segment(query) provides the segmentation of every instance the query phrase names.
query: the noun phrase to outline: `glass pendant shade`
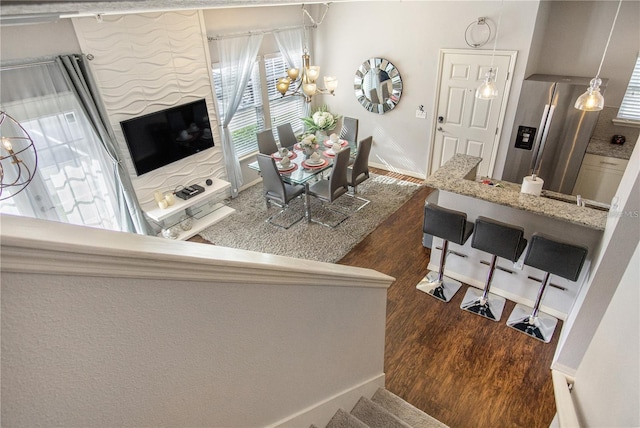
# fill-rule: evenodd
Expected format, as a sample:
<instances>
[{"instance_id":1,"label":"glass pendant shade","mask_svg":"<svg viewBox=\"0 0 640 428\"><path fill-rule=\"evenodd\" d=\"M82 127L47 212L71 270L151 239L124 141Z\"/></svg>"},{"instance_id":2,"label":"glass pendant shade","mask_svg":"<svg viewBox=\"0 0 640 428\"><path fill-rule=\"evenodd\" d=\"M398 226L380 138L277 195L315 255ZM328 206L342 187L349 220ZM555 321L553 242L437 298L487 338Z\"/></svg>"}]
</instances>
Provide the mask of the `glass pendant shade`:
<instances>
[{"instance_id":1,"label":"glass pendant shade","mask_svg":"<svg viewBox=\"0 0 640 428\"><path fill-rule=\"evenodd\" d=\"M574 106L577 109L584 111L599 111L603 109L604 105L604 98L600 91L600 86L602 82L600 78L597 77L591 80L590 85L586 92L579 96Z\"/></svg>"},{"instance_id":2,"label":"glass pendant shade","mask_svg":"<svg viewBox=\"0 0 640 428\"><path fill-rule=\"evenodd\" d=\"M315 95L317 88L316 84L314 83L304 83L302 86L303 91L307 96L311 96Z\"/></svg>"},{"instance_id":3,"label":"glass pendant shade","mask_svg":"<svg viewBox=\"0 0 640 428\"><path fill-rule=\"evenodd\" d=\"M476 93L476 98L486 100L488 100L496 98L498 94L498 90L495 83L493 79L492 70L490 70L487 74L483 83L477 88Z\"/></svg>"},{"instance_id":4,"label":"glass pendant shade","mask_svg":"<svg viewBox=\"0 0 640 428\"><path fill-rule=\"evenodd\" d=\"M285 77L278 80L276 86L277 89L283 96L288 90L291 82L289 78Z\"/></svg>"},{"instance_id":5,"label":"glass pendant shade","mask_svg":"<svg viewBox=\"0 0 640 428\"><path fill-rule=\"evenodd\" d=\"M289 78L293 81L297 80L297 79L299 75L299 69L297 68L292 68L287 71L287 73Z\"/></svg>"},{"instance_id":6,"label":"glass pendant shade","mask_svg":"<svg viewBox=\"0 0 640 428\"><path fill-rule=\"evenodd\" d=\"M320 67L318 66L311 66L307 68L306 73L307 77L311 83L315 83L315 82L318 78L320 74Z\"/></svg>"},{"instance_id":7,"label":"glass pendant shade","mask_svg":"<svg viewBox=\"0 0 640 428\"><path fill-rule=\"evenodd\" d=\"M338 85L338 81L336 77L334 76L325 76L324 79L325 88L332 93L336 90Z\"/></svg>"}]
</instances>

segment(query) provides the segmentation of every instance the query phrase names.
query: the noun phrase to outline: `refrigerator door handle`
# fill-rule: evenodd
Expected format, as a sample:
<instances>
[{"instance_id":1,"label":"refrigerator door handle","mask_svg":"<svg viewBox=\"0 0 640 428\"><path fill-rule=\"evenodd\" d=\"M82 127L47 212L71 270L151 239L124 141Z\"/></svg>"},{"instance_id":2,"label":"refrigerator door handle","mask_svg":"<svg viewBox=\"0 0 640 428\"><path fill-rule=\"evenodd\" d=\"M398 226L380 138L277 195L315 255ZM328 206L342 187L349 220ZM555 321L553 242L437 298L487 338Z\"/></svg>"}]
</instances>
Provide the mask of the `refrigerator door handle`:
<instances>
[{"instance_id":1,"label":"refrigerator door handle","mask_svg":"<svg viewBox=\"0 0 640 428\"><path fill-rule=\"evenodd\" d=\"M530 165L530 173L537 175L539 166L549 129L549 128L555 107L548 104L545 105L539 128L543 132L539 132L534 145L534 150Z\"/></svg>"}]
</instances>

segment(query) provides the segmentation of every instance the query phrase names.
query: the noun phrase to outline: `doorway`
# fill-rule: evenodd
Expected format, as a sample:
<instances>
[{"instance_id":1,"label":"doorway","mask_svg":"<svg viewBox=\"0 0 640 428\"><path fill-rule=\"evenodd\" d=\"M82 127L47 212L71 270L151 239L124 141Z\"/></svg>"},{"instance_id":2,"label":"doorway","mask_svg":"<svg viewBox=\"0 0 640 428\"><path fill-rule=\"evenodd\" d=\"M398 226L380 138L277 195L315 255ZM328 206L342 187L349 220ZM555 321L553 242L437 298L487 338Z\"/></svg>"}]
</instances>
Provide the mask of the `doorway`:
<instances>
[{"instance_id":1,"label":"doorway","mask_svg":"<svg viewBox=\"0 0 640 428\"><path fill-rule=\"evenodd\" d=\"M482 176L492 176L496 156L517 54L517 51L485 51L450 49L441 49L440 54L440 62L434 123L435 131L432 138L428 170L430 175L457 153L462 153L483 158L477 173ZM497 98L490 100L475 99L475 93L490 68L494 70L498 94Z\"/></svg>"}]
</instances>

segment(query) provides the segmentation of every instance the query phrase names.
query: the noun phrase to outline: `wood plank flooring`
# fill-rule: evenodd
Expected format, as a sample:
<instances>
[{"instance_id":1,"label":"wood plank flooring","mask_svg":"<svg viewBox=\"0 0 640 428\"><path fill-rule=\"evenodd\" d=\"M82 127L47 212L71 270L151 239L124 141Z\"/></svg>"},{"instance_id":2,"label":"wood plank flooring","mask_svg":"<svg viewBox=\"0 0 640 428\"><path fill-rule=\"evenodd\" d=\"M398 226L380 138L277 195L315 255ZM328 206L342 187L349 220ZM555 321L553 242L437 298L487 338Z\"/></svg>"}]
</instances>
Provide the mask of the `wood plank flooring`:
<instances>
[{"instance_id":1,"label":"wood plank flooring","mask_svg":"<svg viewBox=\"0 0 640 428\"><path fill-rule=\"evenodd\" d=\"M422 246L422 225L424 201L432 189L422 188L404 205L354 248L337 263L374 269L397 278L388 291L385 360L386 385L387 389L451 427L548 427L555 413L555 407L549 367L557 344L560 322L551 344L545 344L507 327L505 321L515 304L507 301L501 322L493 322L462 310L459 306L467 286L463 286L450 303L443 303L415 289L415 285L427 272L430 251ZM420 180L380 170L374 172L416 182ZM208 243L197 235L191 241Z\"/></svg>"},{"instance_id":2,"label":"wood plank flooring","mask_svg":"<svg viewBox=\"0 0 640 428\"><path fill-rule=\"evenodd\" d=\"M386 388L422 410L452 427L548 427L555 413L555 406L549 367L557 344L560 323L551 343L545 344L507 327L505 323L515 303L507 301L501 322L494 322L462 310L459 306L467 286L463 286L450 303L443 303L415 289L415 285L426 274L430 251L422 246L422 224L424 200L433 189L423 188L337 263L374 269L397 278L388 291L385 358Z\"/></svg>"}]
</instances>

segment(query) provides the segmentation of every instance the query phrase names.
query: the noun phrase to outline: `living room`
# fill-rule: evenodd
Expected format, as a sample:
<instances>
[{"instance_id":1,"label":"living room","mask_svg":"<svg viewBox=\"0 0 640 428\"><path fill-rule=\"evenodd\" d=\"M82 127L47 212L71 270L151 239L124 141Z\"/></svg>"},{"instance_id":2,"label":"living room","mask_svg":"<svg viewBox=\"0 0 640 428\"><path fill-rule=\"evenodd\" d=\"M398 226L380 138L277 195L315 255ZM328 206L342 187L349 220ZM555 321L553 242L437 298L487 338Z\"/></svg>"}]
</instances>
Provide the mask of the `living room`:
<instances>
[{"instance_id":1,"label":"living room","mask_svg":"<svg viewBox=\"0 0 640 428\"><path fill-rule=\"evenodd\" d=\"M464 41L464 28L480 16L489 16L497 21L500 2L459 2L455 7L448 2L408 2L401 3L371 2L340 2L332 4L324 22L315 30L313 57L327 73L334 73L341 83L335 97L322 98L335 112L360 119L361 135L373 135L375 141L370 164L420 178L428 176L430 146L435 128L433 119L434 86L437 79L438 53L441 48L468 48ZM558 43L568 16L573 16L572 2L504 2L497 49L518 50L518 57L505 115L504 125L493 175L501 175L522 80L533 72L592 75L597 69L602 49L595 47L587 59L566 61L569 52L582 43L604 45L609 24L580 40L562 39L566 46ZM119 15L104 13L99 23L96 16L62 19L55 23L2 27L2 60L11 63L61 54L81 52L94 55L96 63L107 64L119 53L110 51L111 42L134 37L135 27L123 33ZM267 30L301 24L300 5L207 9L202 12L182 11L202 29L195 57L199 58L197 76L206 80L208 88L204 94L184 93L177 98L176 104L197 97L208 98L211 112L217 111L209 82L210 64L218 59L216 44L205 37L260 29ZM365 111L356 101L349 84L360 63L370 56L382 56L393 60L403 74L406 89L401 102L390 114L374 115ZM602 74L611 80L606 95L608 100L621 100L628 80L638 47L629 48L614 37ZM141 178L131 174L141 203L150 202L159 183L168 189L184 183L183 178L173 178L173 169ZM201 182L209 176L227 178L220 143L210 152L194 161L199 168L190 180ZM619 28L637 29L637 13L621 13ZM258 181L258 175L243 167L244 188ZM276 49L275 42L266 35L260 54L273 53ZM416 119L415 111L420 104L427 107L427 120ZM111 116L114 127L129 116L116 113ZM174 67L161 68L165 77L181 71ZM108 37L90 37L93 30L108 33ZM212 120L215 141L220 141L218 127ZM313 11L316 17L321 15L322 7L315 4ZM625 58L624 66L617 67L614 58ZM589 3L593 13L598 13L598 5ZM150 103L144 109L153 110L158 106ZM531 18L545 15L549 20ZM608 19L613 9L606 7ZM624 52L619 52L617 46L625 46ZM181 163L178 168L192 167ZM240 160L247 164L250 158ZM114 100L107 97L107 104ZM126 145L120 148L126 153Z\"/></svg>"}]
</instances>

